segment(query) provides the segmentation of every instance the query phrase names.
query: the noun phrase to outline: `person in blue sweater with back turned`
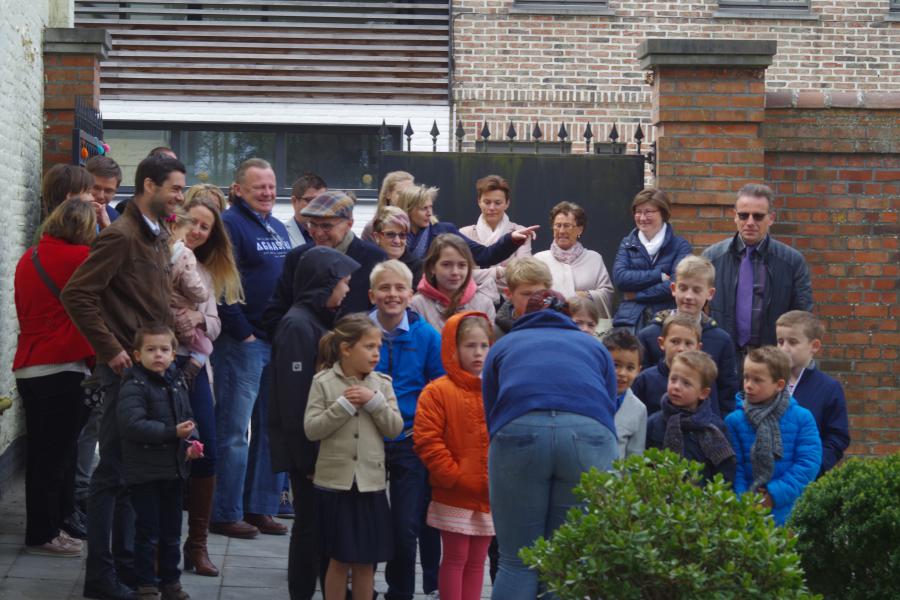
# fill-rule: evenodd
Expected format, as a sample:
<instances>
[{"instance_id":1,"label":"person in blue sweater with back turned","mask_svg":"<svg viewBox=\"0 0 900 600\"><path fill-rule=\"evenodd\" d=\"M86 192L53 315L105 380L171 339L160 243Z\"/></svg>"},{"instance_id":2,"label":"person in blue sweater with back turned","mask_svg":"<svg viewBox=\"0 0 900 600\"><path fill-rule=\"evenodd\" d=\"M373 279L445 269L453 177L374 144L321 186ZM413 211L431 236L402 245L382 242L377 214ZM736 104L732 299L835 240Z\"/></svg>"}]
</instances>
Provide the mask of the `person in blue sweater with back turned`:
<instances>
[{"instance_id":1,"label":"person in blue sweater with back turned","mask_svg":"<svg viewBox=\"0 0 900 600\"><path fill-rule=\"evenodd\" d=\"M277 512L285 478L285 473L273 474L267 432L271 349L270 340L262 326L262 314L282 270L285 255L292 248L285 226L271 215L276 199L276 181L274 172L267 161L251 157L236 169L232 205L222 217L232 243L235 260L245 292L245 304L219 304L222 333L215 342L211 362L214 367L214 388L216 400L217 479L210 531L231 537L254 538L259 532L282 535L287 533L287 528L271 519ZM253 435L248 445L248 426L252 426Z\"/></svg>"},{"instance_id":2,"label":"person in blue sweater with back turned","mask_svg":"<svg viewBox=\"0 0 900 600\"><path fill-rule=\"evenodd\" d=\"M567 510L579 504L572 491L579 482L581 474L593 467L608 470L618 453L614 421L617 391L615 369L609 351L594 337L583 334L568 315L568 305L560 293L550 290L540 290L530 297L523 316L517 319L511 330L491 348L482 371L485 416L490 437L489 460L490 503L500 552L499 569L492 593L493 600L523 600L536 598L538 593L537 573L523 564L517 553L541 536L549 538L565 519Z\"/></svg>"},{"instance_id":3,"label":"person in blue sweater with back turned","mask_svg":"<svg viewBox=\"0 0 900 600\"><path fill-rule=\"evenodd\" d=\"M430 497L427 470L413 448L412 430L420 393L429 382L443 375L440 334L423 318L408 308L412 295L412 273L404 263L398 260L389 260L375 266L371 273L369 297L376 308L368 315L383 330L381 352L376 371L390 375L404 424L401 436L385 442L386 466L389 478L394 540L393 558L386 565L385 578L388 585L387 600L411 600L415 592L416 549L418 540L422 556L423 586L428 592L437 588L437 568L431 569L431 563L439 564L440 548L439 536L436 551L428 536L438 532L424 530L424 517Z\"/></svg>"},{"instance_id":4,"label":"person in blue sweater with back turned","mask_svg":"<svg viewBox=\"0 0 900 600\"><path fill-rule=\"evenodd\" d=\"M812 413L818 428L823 448L822 464L819 473L819 477L835 466L841 459L850 442L849 426L844 393L840 383L817 368L814 357L821 348L821 341L824 335L824 328L820 320L807 311L789 311L776 320L776 335L779 349L786 353L791 361L791 376L787 388L798 403Z\"/></svg>"}]
</instances>

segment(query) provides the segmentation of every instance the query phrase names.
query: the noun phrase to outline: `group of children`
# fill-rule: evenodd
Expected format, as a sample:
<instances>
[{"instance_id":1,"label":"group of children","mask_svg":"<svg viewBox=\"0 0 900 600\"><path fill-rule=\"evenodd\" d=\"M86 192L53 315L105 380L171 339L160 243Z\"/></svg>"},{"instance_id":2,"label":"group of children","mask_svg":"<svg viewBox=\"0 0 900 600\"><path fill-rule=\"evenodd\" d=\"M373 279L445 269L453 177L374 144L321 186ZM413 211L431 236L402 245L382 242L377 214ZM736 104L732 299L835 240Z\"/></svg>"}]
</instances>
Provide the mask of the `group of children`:
<instances>
[{"instance_id":1,"label":"group of children","mask_svg":"<svg viewBox=\"0 0 900 600\"><path fill-rule=\"evenodd\" d=\"M374 311L343 316L318 344L317 368L308 397L296 399L305 406L303 421L307 439L319 442L314 478L320 546L329 561L324 588L326 600L343 599L349 574L354 598L368 600L373 595L373 565L394 559L397 498L388 503L386 474L391 470L385 446L411 437L415 452L428 470L432 498L424 511L428 524L440 530L443 552L438 587L443 600L479 598L485 560L494 533L488 491L488 436L481 396L481 370L493 341L507 332L535 292L551 288L552 278L545 264L532 258L516 259L505 267L505 303L495 316L492 303L484 304L473 282L474 262L469 248L452 235L442 235L430 246L418 291L414 296L412 273L404 263L391 259L376 266L371 273L369 294ZM778 347L752 348L737 366L732 339L701 311L714 294L714 266L703 258L690 256L680 262L671 288L677 308L661 314L639 333L617 328L601 337L615 364L617 396L615 422L620 457L641 453L645 447L667 448L703 464L707 480L720 472L738 493L759 492L777 524L783 524L804 487L836 463L849 443L846 409L840 384L817 369L814 358L821 347L822 326L812 314L794 310L777 320ZM172 332L143 331L135 347L140 376L125 380L135 394L121 432L135 451L124 455L127 464L154 443L181 453L171 467L201 451L188 441L193 434L182 386L171 378ZM159 575L164 583L176 549L162 523L139 510L138 543L153 539L140 519L159 527ZM586 334L594 336L599 318L595 305L578 297L569 300L569 315ZM174 485L179 473L174 467L156 482L159 515L175 509ZM172 402L164 406L155 400L164 389ZM742 367L743 391L738 394L738 366ZM134 408L143 394L144 413ZM136 561L153 555L136 551ZM440 363L434 354L440 338ZM153 567L142 563L139 573Z\"/></svg>"}]
</instances>

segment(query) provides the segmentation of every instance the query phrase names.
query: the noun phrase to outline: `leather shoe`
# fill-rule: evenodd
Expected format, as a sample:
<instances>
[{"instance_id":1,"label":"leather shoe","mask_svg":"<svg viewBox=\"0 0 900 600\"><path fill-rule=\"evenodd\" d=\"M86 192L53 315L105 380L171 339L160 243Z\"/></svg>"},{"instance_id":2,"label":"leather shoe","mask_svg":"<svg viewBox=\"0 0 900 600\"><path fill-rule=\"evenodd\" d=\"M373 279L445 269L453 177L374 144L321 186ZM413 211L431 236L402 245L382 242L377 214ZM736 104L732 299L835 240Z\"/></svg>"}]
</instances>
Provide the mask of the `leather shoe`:
<instances>
[{"instance_id":1,"label":"leather shoe","mask_svg":"<svg viewBox=\"0 0 900 600\"><path fill-rule=\"evenodd\" d=\"M243 539L255 539L259 533L258 528L244 521L236 521L234 522L225 522L211 523L209 527L209 532L229 537Z\"/></svg>"},{"instance_id":2,"label":"leather shoe","mask_svg":"<svg viewBox=\"0 0 900 600\"><path fill-rule=\"evenodd\" d=\"M85 583L83 590L83 597L98 600L137 600L138 597L136 592L118 581L109 581L101 583Z\"/></svg>"},{"instance_id":3,"label":"leather shoe","mask_svg":"<svg viewBox=\"0 0 900 600\"><path fill-rule=\"evenodd\" d=\"M246 521L257 528L262 534L277 535L286 535L288 532L288 527L277 522L270 515L254 514L249 513L244 515Z\"/></svg>"},{"instance_id":4,"label":"leather shoe","mask_svg":"<svg viewBox=\"0 0 900 600\"><path fill-rule=\"evenodd\" d=\"M81 540L87 540L86 522L86 518L80 513L76 511L64 519L60 525L60 528L73 538Z\"/></svg>"}]
</instances>

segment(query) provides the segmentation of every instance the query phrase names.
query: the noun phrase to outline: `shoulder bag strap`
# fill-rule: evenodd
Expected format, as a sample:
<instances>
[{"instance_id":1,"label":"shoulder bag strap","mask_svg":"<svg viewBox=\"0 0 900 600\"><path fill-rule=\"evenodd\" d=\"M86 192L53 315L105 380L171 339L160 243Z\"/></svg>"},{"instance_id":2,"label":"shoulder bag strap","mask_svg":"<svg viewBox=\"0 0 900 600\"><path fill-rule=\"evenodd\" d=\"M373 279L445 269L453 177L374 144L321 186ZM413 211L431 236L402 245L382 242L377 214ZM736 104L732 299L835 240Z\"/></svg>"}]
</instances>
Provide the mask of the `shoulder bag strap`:
<instances>
[{"instance_id":1,"label":"shoulder bag strap","mask_svg":"<svg viewBox=\"0 0 900 600\"><path fill-rule=\"evenodd\" d=\"M31 259L39 276L54 297L58 299L60 296L61 291L42 266L38 257L37 247L32 247Z\"/></svg>"}]
</instances>

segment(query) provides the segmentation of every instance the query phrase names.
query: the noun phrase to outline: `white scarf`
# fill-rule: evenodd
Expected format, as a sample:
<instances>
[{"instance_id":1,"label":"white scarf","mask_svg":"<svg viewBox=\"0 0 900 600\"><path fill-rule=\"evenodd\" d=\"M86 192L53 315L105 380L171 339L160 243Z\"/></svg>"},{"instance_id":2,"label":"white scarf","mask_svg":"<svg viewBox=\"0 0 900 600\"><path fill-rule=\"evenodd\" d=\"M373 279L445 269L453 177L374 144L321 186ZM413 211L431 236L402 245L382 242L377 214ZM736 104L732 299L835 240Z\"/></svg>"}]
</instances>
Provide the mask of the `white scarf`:
<instances>
[{"instance_id":1,"label":"white scarf","mask_svg":"<svg viewBox=\"0 0 900 600\"><path fill-rule=\"evenodd\" d=\"M668 225L664 222L662 227L652 239L647 238L642 231L637 232L639 240L651 258L655 260L656 257L664 241L666 232Z\"/></svg>"},{"instance_id":2,"label":"white scarf","mask_svg":"<svg viewBox=\"0 0 900 600\"><path fill-rule=\"evenodd\" d=\"M509 228L510 222L508 215L504 213L502 218L495 229L492 230L485 220L483 215L480 215L475 226L475 232L477 236L477 241L485 246L489 246L497 242L506 233Z\"/></svg>"}]
</instances>

